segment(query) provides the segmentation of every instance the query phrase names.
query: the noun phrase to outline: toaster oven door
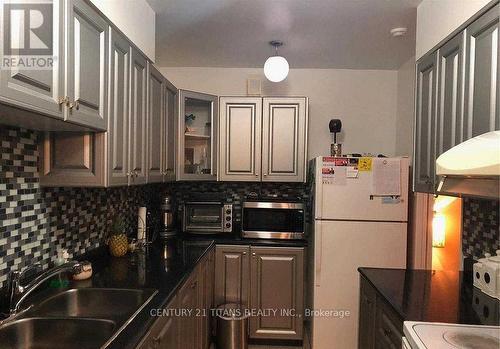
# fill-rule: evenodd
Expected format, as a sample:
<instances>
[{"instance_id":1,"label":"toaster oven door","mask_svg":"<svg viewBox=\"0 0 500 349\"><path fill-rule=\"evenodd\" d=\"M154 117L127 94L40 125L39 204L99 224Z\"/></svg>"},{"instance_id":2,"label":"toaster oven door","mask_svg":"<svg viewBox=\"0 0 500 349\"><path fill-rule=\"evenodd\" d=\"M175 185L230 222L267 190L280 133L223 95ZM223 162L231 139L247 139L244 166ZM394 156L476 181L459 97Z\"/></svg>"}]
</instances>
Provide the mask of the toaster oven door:
<instances>
[{"instance_id":1,"label":"toaster oven door","mask_svg":"<svg viewBox=\"0 0 500 349\"><path fill-rule=\"evenodd\" d=\"M223 231L223 206L218 203L190 203L184 205L183 222L183 229L185 232L202 233L211 234Z\"/></svg>"}]
</instances>

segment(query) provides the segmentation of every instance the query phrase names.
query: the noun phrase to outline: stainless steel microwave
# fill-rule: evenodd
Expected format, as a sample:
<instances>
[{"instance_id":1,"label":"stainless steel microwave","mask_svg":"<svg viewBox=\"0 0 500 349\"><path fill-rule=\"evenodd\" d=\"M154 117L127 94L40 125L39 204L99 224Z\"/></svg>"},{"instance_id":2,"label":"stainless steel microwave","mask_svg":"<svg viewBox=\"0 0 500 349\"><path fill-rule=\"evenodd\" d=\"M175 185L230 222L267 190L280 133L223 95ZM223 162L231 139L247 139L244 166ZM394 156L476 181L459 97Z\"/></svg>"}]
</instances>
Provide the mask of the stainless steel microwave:
<instances>
[{"instance_id":1,"label":"stainless steel microwave","mask_svg":"<svg viewBox=\"0 0 500 349\"><path fill-rule=\"evenodd\" d=\"M233 208L231 204L224 204L223 202L211 201L192 201L190 202L186 202L183 206L182 221L183 231L187 233L204 234L211 234L232 232L233 228Z\"/></svg>"},{"instance_id":2,"label":"stainless steel microwave","mask_svg":"<svg viewBox=\"0 0 500 349\"><path fill-rule=\"evenodd\" d=\"M248 238L286 239L305 239L305 208L304 203L298 202L278 202L248 201L243 203L242 220L242 236Z\"/></svg>"}]
</instances>

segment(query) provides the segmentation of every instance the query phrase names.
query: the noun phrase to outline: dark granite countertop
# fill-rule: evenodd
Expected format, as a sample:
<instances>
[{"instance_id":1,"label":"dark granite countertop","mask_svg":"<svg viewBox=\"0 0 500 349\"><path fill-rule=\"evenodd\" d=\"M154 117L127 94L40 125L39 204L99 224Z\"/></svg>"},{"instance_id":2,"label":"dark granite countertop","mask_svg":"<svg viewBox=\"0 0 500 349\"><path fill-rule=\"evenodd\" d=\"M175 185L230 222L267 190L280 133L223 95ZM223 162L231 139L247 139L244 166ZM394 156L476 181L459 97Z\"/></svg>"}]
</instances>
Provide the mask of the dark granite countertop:
<instances>
[{"instance_id":1,"label":"dark granite countertop","mask_svg":"<svg viewBox=\"0 0 500 349\"><path fill-rule=\"evenodd\" d=\"M203 256L217 244L245 244L257 246L273 246L304 247L306 241L243 239L232 236L222 237L215 235L185 236L181 235L177 238L164 241L159 240L150 246L147 252L141 252L131 253L124 257L118 258L111 257L106 249L101 249L81 257L92 262L94 271L92 280L75 283L74 287L146 288L155 289L159 291L153 298L111 344L108 348L115 349L135 348L156 319L150 315L152 309L165 307L170 301L186 279L187 279Z\"/></svg>"},{"instance_id":2,"label":"dark granite countertop","mask_svg":"<svg viewBox=\"0 0 500 349\"><path fill-rule=\"evenodd\" d=\"M208 240L200 241L195 244L191 243L186 243L181 239L173 239L166 242L158 241L151 245L146 252L135 252L119 258L111 257L105 248L92 252L82 257L91 261L93 266L93 275L91 280L75 282L71 287L85 287L147 289L155 289L159 291L151 300L123 330L107 348L118 349L135 348L157 318L150 316L152 309L161 308L167 305L183 283L187 279L203 256L214 247L214 240Z\"/></svg>"},{"instance_id":3,"label":"dark granite countertop","mask_svg":"<svg viewBox=\"0 0 500 349\"><path fill-rule=\"evenodd\" d=\"M420 270L369 268L358 268L359 272L365 277L378 292L392 307L404 321L418 321L471 324L500 325L500 301L483 293L472 285L472 281L468 274L463 272Z\"/></svg>"}]
</instances>

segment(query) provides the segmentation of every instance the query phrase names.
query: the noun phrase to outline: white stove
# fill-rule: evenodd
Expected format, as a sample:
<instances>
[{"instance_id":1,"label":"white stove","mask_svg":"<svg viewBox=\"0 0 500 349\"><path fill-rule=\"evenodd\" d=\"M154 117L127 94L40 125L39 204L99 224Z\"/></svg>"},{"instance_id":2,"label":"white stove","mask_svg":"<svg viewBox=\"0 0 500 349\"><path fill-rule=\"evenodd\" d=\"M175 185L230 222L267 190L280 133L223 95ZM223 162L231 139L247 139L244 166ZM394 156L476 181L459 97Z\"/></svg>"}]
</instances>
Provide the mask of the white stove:
<instances>
[{"instance_id":1,"label":"white stove","mask_svg":"<svg viewBox=\"0 0 500 349\"><path fill-rule=\"evenodd\" d=\"M500 349L500 326L461 325L457 324L418 322L404 321L404 328L403 349L458 349Z\"/></svg>"}]
</instances>

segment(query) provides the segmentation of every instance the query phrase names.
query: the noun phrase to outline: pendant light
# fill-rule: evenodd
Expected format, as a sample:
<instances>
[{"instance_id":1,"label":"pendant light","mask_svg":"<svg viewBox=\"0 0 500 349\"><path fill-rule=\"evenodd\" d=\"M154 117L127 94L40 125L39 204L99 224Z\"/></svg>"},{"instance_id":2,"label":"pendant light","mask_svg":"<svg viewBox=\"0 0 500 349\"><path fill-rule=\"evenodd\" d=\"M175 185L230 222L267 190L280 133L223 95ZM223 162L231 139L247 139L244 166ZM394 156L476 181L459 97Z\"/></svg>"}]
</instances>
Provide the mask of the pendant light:
<instances>
[{"instance_id":1,"label":"pendant light","mask_svg":"<svg viewBox=\"0 0 500 349\"><path fill-rule=\"evenodd\" d=\"M273 82L278 82L282 81L287 77L289 70L289 65L287 61L284 57L278 55L278 47L284 45L282 41L273 40L268 43L274 47L276 52L275 56L272 56L267 59L264 65L264 73L267 79Z\"/></svg>"}]
</instances>

